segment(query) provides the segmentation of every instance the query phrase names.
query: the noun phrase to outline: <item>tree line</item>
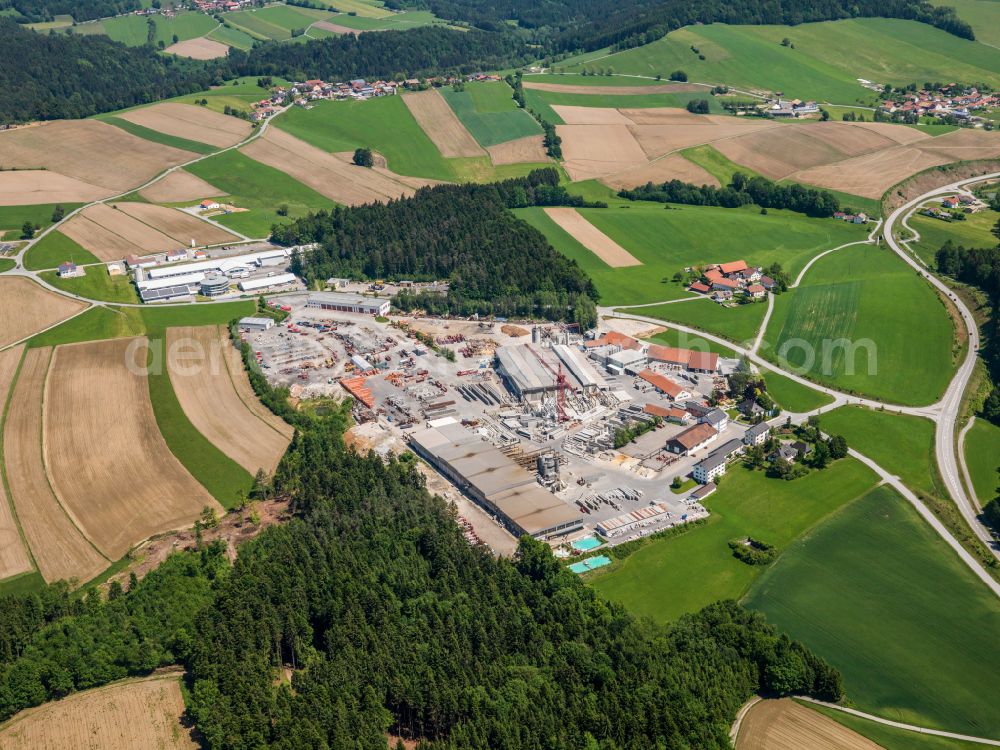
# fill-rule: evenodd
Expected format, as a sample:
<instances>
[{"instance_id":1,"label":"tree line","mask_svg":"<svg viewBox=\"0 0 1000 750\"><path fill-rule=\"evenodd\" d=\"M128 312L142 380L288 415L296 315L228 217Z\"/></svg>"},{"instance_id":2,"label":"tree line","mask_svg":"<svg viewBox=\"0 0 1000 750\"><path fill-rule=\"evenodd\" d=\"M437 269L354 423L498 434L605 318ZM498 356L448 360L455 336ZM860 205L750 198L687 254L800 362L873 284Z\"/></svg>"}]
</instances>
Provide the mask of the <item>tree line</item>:
<instances>
[{"instance_id":1,"label":"tree line","mask_svg":"<svg viewBox=\"0 0 1000 750\"><path fill-rule=\"evenodd\" d=\"M142 6L138 0L0 0L0 11L11 9L16 13L14 19L22 23L50 22L58 15L71 15L75 22L80 22L115 16L138 10Z\"/></svg>"},{"instance_id":2,"label":"tree line","mask_svg":"<svg viewBox=\"0 0 1000 750\"><path fill-rule=\"evenodd\" d=\"M311 283L333 277L449 282L448 293L400 293L394 301L402 310L423 309L434 314L518 316L577 321L588 327L595 323L597 293L591 280L576 263L557 252L540 232L511 213L512 208L555 205L604 206L565 192L555 168L535 170L527 176L489 184L444 185L421 189L412 197L389 202L321 211L272 229L272 241L288 246L319 242L319 247L293 259L293 271Z\"/></svg>"},{"instance_id":3,"label":"tree line","mask_svg":"<svg viewBox=\"0 0 1000 750\"><path fill-rule=\"evenodd\" d=\"M830 217L841 208L838 199L828 191L806 187L796 183L780 184L761 176L750 177L738 172L732 178L729 185L719 188L707 185L698 186L675 179L659 184L650 182L643 186L619 191L618 196L631 200L647 200L660 202L733 208L753 204L766 208L786 209L802 213L812 217Z\"/></svg>"}]
</instances>

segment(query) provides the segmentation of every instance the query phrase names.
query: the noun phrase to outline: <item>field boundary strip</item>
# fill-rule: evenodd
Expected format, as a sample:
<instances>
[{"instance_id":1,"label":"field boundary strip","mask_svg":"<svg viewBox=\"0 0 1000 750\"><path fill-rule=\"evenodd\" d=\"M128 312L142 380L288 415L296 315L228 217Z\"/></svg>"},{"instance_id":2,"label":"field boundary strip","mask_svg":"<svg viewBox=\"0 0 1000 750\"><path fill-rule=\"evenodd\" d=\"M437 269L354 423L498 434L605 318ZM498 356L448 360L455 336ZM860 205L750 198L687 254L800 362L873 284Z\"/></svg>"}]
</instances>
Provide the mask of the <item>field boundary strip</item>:
<instances>
[{"instance_id":1,"label":"field boundary strip","mask_svg":"<svg viewBox=\"0 0 1000 750\"><path fill-rule=\"evenodd\" d=\"M21 546L30 564L29 570L20 572L38 571L38 566L19 521L14 503L13 495L8 484L4 451L4 430L15 384L19 377L27 348L23 344L14 346L0 352L1 357L20 347L17 364L6 386L0 410L0 489L3 493L3 500L7 505L7 510L21 542ZM5 580L21 573L15 573L0 580Z\"/></svg>"}]
</instances>

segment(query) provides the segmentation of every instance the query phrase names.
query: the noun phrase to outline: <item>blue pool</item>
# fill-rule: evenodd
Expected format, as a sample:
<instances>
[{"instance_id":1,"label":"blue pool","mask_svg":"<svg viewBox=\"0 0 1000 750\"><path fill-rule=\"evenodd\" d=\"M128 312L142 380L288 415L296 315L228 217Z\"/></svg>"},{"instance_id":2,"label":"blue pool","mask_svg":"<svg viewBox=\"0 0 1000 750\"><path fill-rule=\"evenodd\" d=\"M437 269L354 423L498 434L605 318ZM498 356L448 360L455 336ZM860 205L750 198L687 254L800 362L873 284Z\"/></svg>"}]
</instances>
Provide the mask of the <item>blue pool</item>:
<instances>
[{"instance_id":1,"label":"blue pool","mask_svg":"<svg viewBox=\"0 0 1000 750\"><path fill-rule=\"evenodd\" d=\"M602 542L597 538L593 536L588 537L577 540L571 543L571 547L576 550L583 552L589 551L601 546Z\"/></svg>"},{"instance_id":2,"label":"blue pool","mask_svg":"<svg viewBox=\"0 0 1000 750\"><path fill-rule=\"evenodd\" d=\"M569 569L576 574L581 574L611 564L610 558L601 555L579 562L569 565Z\"/></svg>"}]
</instances>

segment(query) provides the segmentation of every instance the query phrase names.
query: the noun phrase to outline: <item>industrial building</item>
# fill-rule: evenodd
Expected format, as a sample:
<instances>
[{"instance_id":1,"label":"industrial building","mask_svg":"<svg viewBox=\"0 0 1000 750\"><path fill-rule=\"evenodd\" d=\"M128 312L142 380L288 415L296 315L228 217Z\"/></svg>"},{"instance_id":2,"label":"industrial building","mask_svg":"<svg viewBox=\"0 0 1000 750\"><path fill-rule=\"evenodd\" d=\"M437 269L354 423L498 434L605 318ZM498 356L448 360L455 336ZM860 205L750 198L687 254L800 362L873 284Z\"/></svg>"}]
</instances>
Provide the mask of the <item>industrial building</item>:
<instances>
[{"instance_id":1,"label":"industrial building","mask_svg":"<svg viewBox=\"0 0 1000 750\"><path fill-rule=\"evenodd\" d=\"M669 440L666 446L668 451L681 455L688 455L708 445L717 440L719 434L710 424L699 423L683 431Z\"/></svg>"},{"instance_id":2,"label":"industrial building","mask_svg":"<svg viewBox=\"0 0 1000 750\"><path fill-rule=\"evenodd\" d=\"M291 255L292 249L286 248L276 248L276 249L236 256L217 258L190 263L172 263L168 265L151 267L145 270L145 279L156 280L199 273L206 274L213 272L221 273L231 278L247 277L253 268L276 265L284 265Z\"/></svg>"},{"instance_id":3,"label":"industrial building","mask_svg":"<svg viewBox=\"0 0 1000 750\"><path fill-rule=\"evenodd\" d=\"M262 331L269 330L274 324L274 319L263 317L244 317L239 320L239 328L248 331Z\"/></svg>"},{"instance_id":4,"label":"industrial building","mask_svg":"<svg viewBox=\"0 0 1000 750\"><path fill-rule=\"evenodd\" d=\"M527 399L540 398L556 392L558 374L561 368L568 387L575 391L591 392L609 388L606 380L578 350L566 345L558 345L548 348L533 343L511 345L499 347L495 352L496 368L512 392L518 397Z\"/></svg>"},{"instance_id":5,"label":"industrial building","mask_svg":"<svg viewBox=\"0 0 1000 750\"><path fill-rule=\"evenodd\" d=\"M228 292L230 284L230 279L226 276L217 272L213 272L206 275L200 283L200 292L203 296L210 297L215 297L223 295Z\"/></svg>"},{"instance_id":6,"label":"industrial building","mask_svg":"<svg viewBox=\"0 0 1000 750\"><path fill-rule=\"evenodd\" d=\"M374 297L366 297L362 295L337 292L316 292L309 295L307 303L307 307L333 311L366 314L381 316L387 315L391 306L390 300L386 298Z\"/></svg>"},{"instance_id":7,"label":"industrial building","mask_svg":"<svg viewBox=\"0 0 1000 750\"><path fill-rule=\"evenodd\" d=\"M455 422L418 431L409 437L413 449L477 503L496 516L516 536L527 534L540 538L572 532L583 527L579 511L540 486L535 477L490 443Z\"/></svg>"},{"instance_id":8,"label":"industrial building","mask_svg":"<svg viewBox=\"0 0 1000 750\"><path fill-rule=\"evenodd\" d=\"M239 289L244 292L257 291L263 289L297 283L299 278L291 273L283 273L272 276L242 280L238 282Z\"/></svg>"}]
</instances>

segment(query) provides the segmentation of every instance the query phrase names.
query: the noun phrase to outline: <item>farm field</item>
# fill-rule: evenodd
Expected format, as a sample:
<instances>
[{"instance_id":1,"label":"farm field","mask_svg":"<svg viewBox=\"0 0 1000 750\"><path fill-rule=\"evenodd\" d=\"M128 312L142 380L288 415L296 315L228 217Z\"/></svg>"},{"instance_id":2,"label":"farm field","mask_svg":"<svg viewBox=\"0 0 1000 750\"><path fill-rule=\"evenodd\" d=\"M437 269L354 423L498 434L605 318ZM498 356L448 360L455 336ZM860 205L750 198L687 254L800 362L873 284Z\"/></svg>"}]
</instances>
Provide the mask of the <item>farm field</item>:
<instances>
[{"instance_id":1,"label":"farm field","mask_svg":"<svg viewBox=\"0 0 1000 750\"><path fill-rule=\"evenodd\" d=\"M737 750L799 750L806 747L815 750L882 750L880 746L827 717L789 698L760 701L751 708L743 719L735 746Z\"/></svg>"},{"instance_id":2,"label":"farm field","mask_svg":"<svg viewBox=\"0 0 1000 750\"><path fill-rule=\"evenodd\" d=\"M705 503L711 514L707 523L678 536L655 541L643 547L604 573L598 572L588 579L600 594L625 606L635 614L649 617L658 622L670 621L719 599L740 598L762 571L738 561L727 546L729 540L748 535L775 545L781 550L828 515L865 493L875 484L875 476L858 461L844 459L792 482L767 478L762 471L752 471L735 464L720 482L718 490Z\"/></svg>"},{"instance_id":3,"label":"farm field","mask_svg":"<svg viewBox=\"0 0 1000 750\"><path fill-rule=\"evenodd\" d=\"M558 107L567 106L602 108L665 108L676 109L687 114L685 108L691 99L704 99L709 102L710 112L718 115L724 112L718 101L709 94L707 89L698 89L697 91L668 93L654 90L647 93L643 88L632 93L628 92L614 91L615 86L595 87L593 91L588 91L575 87L570 91L557 91L526 87L524 91L526 106L536 111L546 120L556 125L565 124ZM610 83L618 83L619 78L605 79Z\"/></svg>"},{"instance_id":4,"label":"farm field","mask_svg":"<svg viewBox=\"0 0 1000 750\"><path fill-rule=\"evenodd\" d=\"M807 704L808 708L819 713L890 750L978 750L984 746L977 743L972 743L898 729L883 725L828 708Z\"/></svg>"},{"instance_id":5,"label":"farm field","mask_svg":"<svg viewBox=\"0 0 1000 750\"><path fill-rule=\"evenodd\" d=\"M48 170L21 170L0 172L0 206L16 206L63 203L85 203L108 196L107 190L92 184Z\"/></svg>"},{"instance_id":6,"label":"farm field","mask_svg":"<svg viewBox=\"0 0 1000 750\"><path fill-rule=\"evenodd\" d=\"M241 50L246 51L251 49L255 40L251 35L232 27L223 26L212 31L203 38L209 42L215 42L230 47L234 47Z\"/></svg>"},{"instance_id":7,"label":"farm field","mask_svg":"<svg viewBox=\"0 0 1000 750\"><path fill-rule=\"evenodd\" d=\"M53 349L46 347L27 350L12 394L4 423L3 442L3 456L7 483L20 525L39 571L46 582L52 582L60 579L86 581L110 565L111 561L98 552L66 512L52 490L43 459L42 445L43 395Z\"/></svg>"},{"instance_id":8,"label":"farm field","mask_svg":"<svg viewBox=\"0 0 1000 750\"><path fill-rule=\"evenodd\" d=\"M342 13L333 17L330 22L342 26L359 31L404 30L441 22L431 12L418 10L392 14L377 18L362 15L352 16Z\"/></svg>"},{"instance_id":9,"label":"farm field","mask_svg":"<svg viewBox=\"0 0 1000 750\"><path fill-rule=\"evenodd\" d=\"M272 225L303 216L312 211L332 208L332 201L281 171L257 161L237 151L229 151L190 165L187 170L199 178L213 185L227 197L226 201L248 211L213 217L214 221L252 237L267 237ZM287 206L289 212L285 218L275 212L281 206Z\"/></svg>"},{"instance_id":10,"label":"farm field","mask_svg":"<svg viewBox=\"0 0 1000 750\"><path fill-rule=\"evenodd\" d=\"M173 672L132 680L128 680L85 691L20 712L0 727L0 745L7 750L36 750L42 748L59 748L63 750L88 750L99 747L108 750L193 750L198 746L182 723L184 704L180 686L181 675Z\"/></svg>"},{"instance_id":11,"label":"farm field","mask_svg":"<svg viewBox=\"0 0 1000 750\"><path fill-rule=\"evenodd\" d=\"M205 37L198 37L173 43L164 50L167 53L198 60L208 60L226 56L229 48L225 43Z\"/></svg>"},{"instance_id":12,"label":"farm field","mask_svg":"<svg viewBox=\"0 0 1000 750\"><path fill-rule=\"evenodd\" d=\"M342 14L354 13L358 16L372 18L383 18L392 15L393 11L385 8L383 3L378 0L323 0L319 3L324 6L340 12Z\"/></svg>"},{"instance_id":13,"label":"farm field","mask_svg":"<svg viewBox=\"0 0 1000 750\"><path fill-rule=\"evenodd\" d=\"M185 139L149 128L121 117L110 115L101 115L94 118L98 121L112 125L139 138L152 142L198 154L207 154L215 152L217 148L201 142Z\"/></svg>"},{"instance_id":14,"label":"farm field","mask_svg":"<svg viewBox=\"0 0 1000 750\"><path fill-rule=\"evenodd\" d=\"M238 118L221 114L200 106L170 102L163 102L150 106L130 110L121 114L120 118L149 129L187 140L197 141L220 148L231 146L247 138L253 129L250 123Z\"/></svg>"},{"instance_id":15,"label":"farm field","mask_svg":"<svg viewBox=\"0 0 1000 750\"><path fill-rule=\"evenodd\" d=\"M1000 84L1000 62L990 46L961 39L929 26L912 21L869 18L802 24L794 27L776 26L731 26L719 24L682 28L651 44L610 55L592 64L570 60L558 64L558 69L573 72L585 69L612 69L617 73L653 76L683 68L692 80L759 90L782 91L786 96L812 99L838 104L868 103L874 95L856 82L857 77L898 85L929 80L966 80ZM795 48L780 46L780 41L788 36ZM690 47L694 46L707 58L703 62ZM852 50L850 57L842 54L844 49Z\"/></svg>"},{"instance_id":16,"label":"farm field","mask_svg":"<svg viewBox=\"0 0 1000 750\"><path fill-rule=\"evenodd\" d=\"M541 135L542 129L530 114L519 108L512 98L512 89L505 82L485 83L466 83L463 91L456 91L450 88L440 89L441 96L480 146L487 147L529 136Z\"/></svg>"},{"instance_id":17,"label":"farm field","mask_svg":"<svg viewBox=\"0 0 1000 750\"><path fill-rule=\"evenodd\" d=\"M978 418L965 438L965 458L979 502L985 504L1000 494L1000 432L1000 427Z\"/></svg>"},{"instance_id":18,"label":"farm field","mask_svg":"<svg viewBox=\"0 0 1000 750\"><path fill-rule=\"evenodd\" d=\"M947 497L947 493L938 485L934 453L934 425L931 421L918 417L886 411L878 411L858 406L845 406L825 413L820 418L820 427L825 433L843 435L851 446L875 461L892 474L899 476L908 487L920 493Z\"/></svg>"},{"instance_id":19,"label":"farm field","mask_svg":"<svg viewBox=\"0 0 1000 750\"><path fill-rule=\"evenodd\" d=\"M433 88L426 91L404 94L400 97L413 117L445 158L475 157L484 154L483 150L468 131L438 90Z\"/></svg>"},{"instance_id":20,"label":"farm field","mask_svg":"<svg viewBox=\"0 0 1000 750\"><path fill-rule=\"evenodd\" d=\"M139 369L145 366L148 343L142 337L61 346L56 349L46 387L45 446L51 485L70 514L108 559L118 559L137 543L154 534L190 524L205 506L221 509L171 453L158 428L151 403L147 376ZM113 392L117 399L112 406L104 396ZM119 481L121 476L131 477L127 483ZM87 466L87 472L79 472L79 465Z\"/></svg>"},{"instance_id":21,"label":"farm field","mask_svg":"<svg viewBox=\"0 0 1000 750\"><path fill-rule=\"evenodd\" d=\"M205 198L222 196L223 192L184 169L174 171L152 185L139 191L139 196L153 203L174 203L187 202L196 203Z\"/></svg>"},{"instance_id":22,"label":"farm field","mask_svg":"<svg viewBox=\"0 0 1000 750\"><path fill-rule=\"evenodd\" d=\"M22 277L5 276L0 278L0 318L4 324L0 332L0 347L6 346L29 336L79 312L86 307L85 303L72 300L47 290L29 279Z\"/></svg>"},{"instance_id":23,"label":"farm field","mask_svg":"<svg viewBox=\"0 0 1000 750\"><path fill-rule=\"evenodd\" d=\"M832 397L804 386L776 372L764 371L763 375L767 392L784 410L801 413L815 410L832 402Z\"/></svg>"},{"instance_id":24,"label":"farm field","mask_svg":"<svg viewBox=\"0 0 1000 750\"><path fill-rule=\"evenodd\" d=\"M255 38L282 41L291 39L293 30L306 29L314 22L333 18L332 12L282 5L273 5L264 8L235 11L221 14L225 22Z\"/></svg>"},{"instance_id":25,"label":"farm field","mask_svg":"<svg viewBox=\"0 0 1000 750\"><path fill-rule=\"evenodd\" d=\"M548 218L540 208L517 209L515 213L543 232L557 250L576 260L591 277L601 295L600 304L608 306L631 305L664 301L689 296L684 287L669 280L675 273L688 266L739 259L758 265L767 265L778 261L793 277L814 254L863 237L858 227L827 219L813 219L792 212L775 210L763 215L755 208L730 209L713 207L681 206L666 210L663 204L635 202L609 198L609 209L580 209L579 214L644 264L630 268L611 268ZM739 248L735 250L731 240L734 236L742 239Z\"/></svg>"},{"instance_id":26,"label":"farm field","mask_svg":"<svg viewBox=\"0 0 1000 750\"><path fill-rule=\"evenodd\" d=\"M935 0L932 5L946 5L955 8L960 18L971 25L978 41L994 47L1000 47L1000 6L993 0L946 0Z\"/></svg>"},{"instance_id":27,"label":"farm field","mask_svg":"<svg viewBox=\"0 0 1000 750\"><path fill-rule=\"evenodd\" d=\"M768 346L763 355L827 385L895 402L916 405L934 402L942 395L953 370L952 351L954 336L952 320L933 290L890 251L868 245L846 247L821 259L809 270L800 286L778 297L765 336ZM912 346L914 330L921 331L921 347Z\"/></svg>"},{"instance_id":28,"label":"farm field","mask_svg":"<svg viewBox=\"0 0 1000 750\"><path fill-rule=\"evenodd\" d=\"M172 385L184 412L198 430L218 448L253 475L260 469L272 474L292 437L292 428L276 417L262 418L263 408L255 398L252 404L245 403L241 394L248 390L237 388L235 379L247 380L241 364L239 371L232 372L225 349L233 348L225 331L211 327L167 328L167 366Z\"/></svg>"},{"instance_id":29,"label":"farm field","mask_svg":"<svg viewBox=\"0 0 1000 750\"><path fill-rule=\"evenodd\" d=\"M249 112L251 103L269 95L269 90L256 86L258 77L243 77L203 91L176 97L167 101L175 103L181 103L199 106L203 106L197 103L203 100L207 102L205 108L223 115L227 105L238 110ZM273 85L284 85L289 82L279 77L273 77ZM220 29L212 34L228 30ZM250 47L253 40L247 37L250 41Z\"/></svg>"},{"instance_id":30,"label":"farm field","mask_svg":"<svg viewBox=\"0 0 1000 750\"><path fill-rule=\"evenodd\" d=\"M845 691L857 708L899 721L985 737L1000 736L1000 717L995 710L991 686L1000 663L1000 647L993 636L1000 627L1000 603L895 491L880 486L788 548L754 585L744 603L764 613L771 622L841 670Z\"/></svg>"},{"instance_id":31,"label":"farm field","mask_svg":"<svg viewBox=\"0 0 1000 750\"><path fill-rule=\"evenodd\" d=\"M140 46L147 43L148 33L147 18L152 19L155 24L154 46L162 42L165 46L173 44L173 36L177 35L181 41L199 37L215 28L218 24L209 14L192 11L181 11L171 18L160 15L146 17L133 15L128 15L80 24L75 30L85 34L92 30L98 33L104 33L113 40L131 46Z\"/></svg>"},{"instance_id":32,"label":"farm field","mask_svg":"<svg viewBox=\"0 0 1000 750\"><path fill-rule=\"evenodd\" d=\"M575 209L567 207L548 207L543 209L546 216L574 238L609 267L616 268L637 266L642 265L636 258L589 222Z\"/></svg>"},{"instance_id":33,"label":"farm field","mask_svg":"<svg viewBox=\"0 0 1000 750\"><path fill-rule=\"evenodd\" d=\"M40 274L43 280L55 287L89 299L120 303L139 303L135 289L128 277L124 275L113 277L109 276L106 269L103 265L86 267L84 270L86 275L82 277L62 278L54 271L45 271Z\"/></svg>"},{"instance_id":34,"label":"farm field","mask_svg":"<svg viewBox=\"0 0 1000 750\"><path fill-rule=\"evenodd\" d=\"M718 304L707 298L703 297L687 301L642 308L632 311L638 314L684 325L718 335L740 344L752 343L762 322L768 306L763 302L727 307Z\"/></svg>"},{"instance_id":35,"label":"farm field","mask_svg":"<svg viewBox=\"0 0 1000 750\"><path fill-rule=\"evenodd\" d=\"M35 569L32 560L22 539L21 532L14 515L10 497L4 484L0 480L0 580L8 579L12 577L29 573ZM20 365L24 349L22 345L0 351L0 426L2 426L4 413L10 398L10 389Z\"/></svg>"},{"instance_id":36,"label":"farm field","mask_svg":"<svg viewBox=\"0 0 1000 750\"><path fill-rule=\"evenodd\" d=\"M930 217L915 215L911 216L907 222L910 227L920 234L920 241L909 244L921 260L932 268L936 268L935 254L948 240L952 240L955 244L967 247L993 247L997 242L997 238L990 232L1000 218L1000 214L990 210L985 210L966 216L966 220L948 222Z\"/></svg>"}]
</instances>

